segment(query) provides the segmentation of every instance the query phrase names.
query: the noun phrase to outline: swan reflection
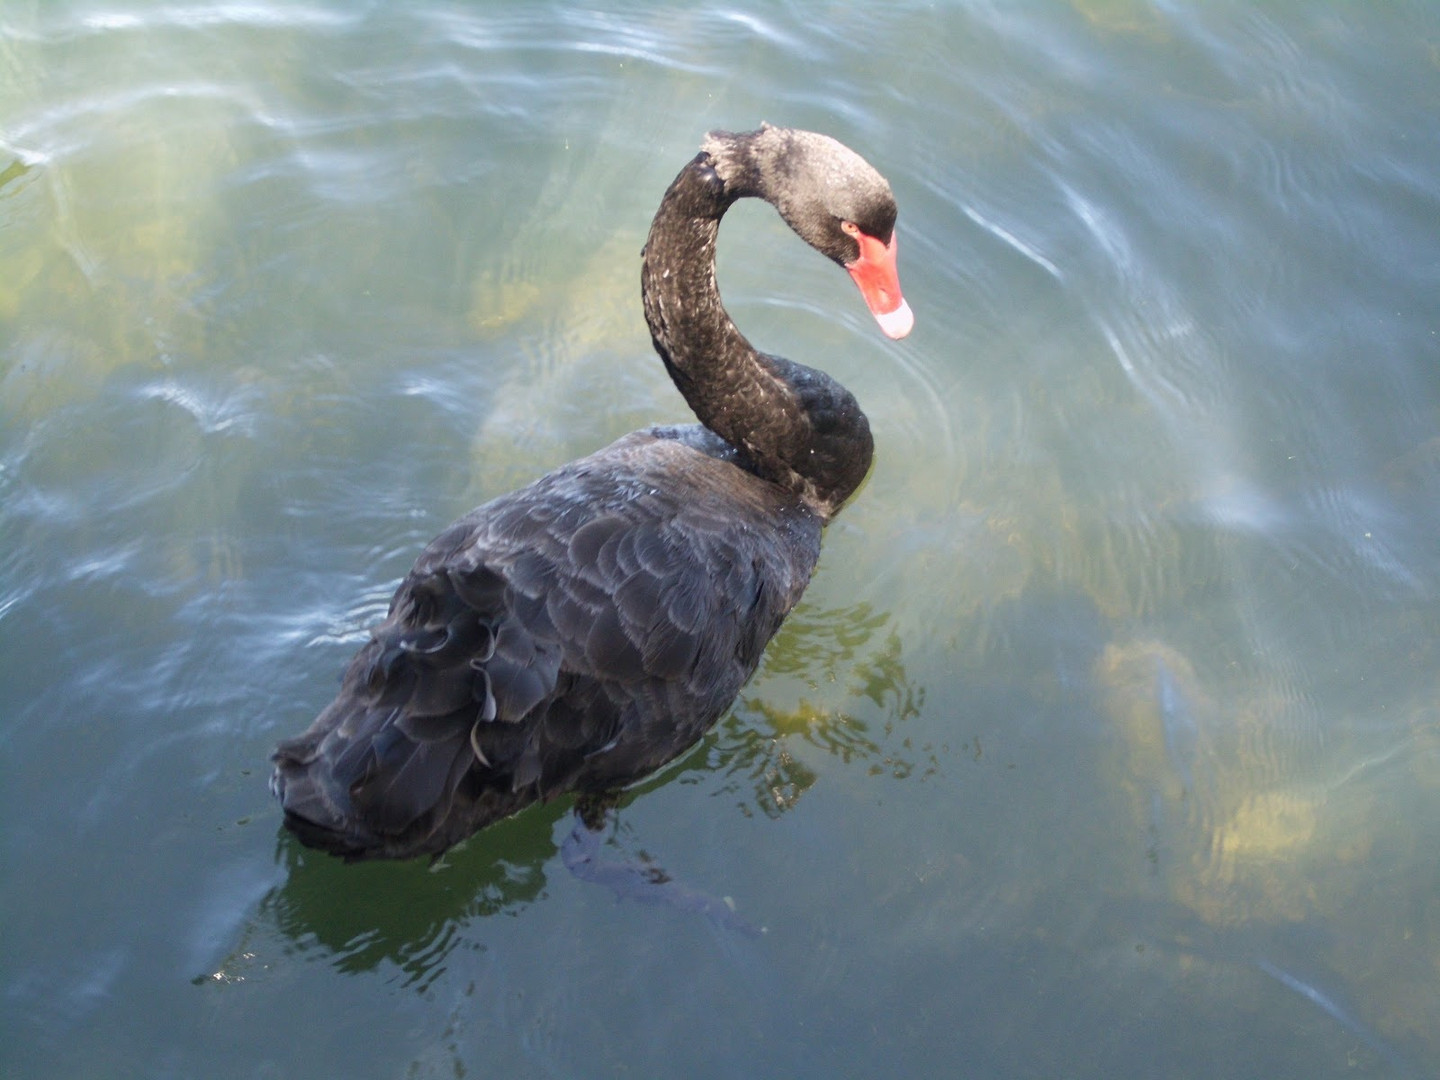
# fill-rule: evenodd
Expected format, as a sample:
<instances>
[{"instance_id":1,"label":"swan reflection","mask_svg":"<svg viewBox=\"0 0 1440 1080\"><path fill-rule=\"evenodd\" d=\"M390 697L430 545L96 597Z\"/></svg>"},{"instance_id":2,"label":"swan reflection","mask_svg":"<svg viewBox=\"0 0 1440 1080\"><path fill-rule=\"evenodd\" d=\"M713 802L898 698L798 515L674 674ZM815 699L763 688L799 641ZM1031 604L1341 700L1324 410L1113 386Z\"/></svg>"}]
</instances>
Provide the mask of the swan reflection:
<instances>
[{"instance_id":1,"label":"swan reflection","mask_svg":"<svg viewBox=\"0 0 1440 1080\"><path fill-rule=\"evenodd\" d=\"M928 743L916 746L905 732L905 723L918 715L924 705L924 688L912 684L903 662L900 636L888 626L890 615L863 602L844 609L821 610L801 608L772 645L762 685L784 676L814 690L842 681L848 691L838 706L803 695L788 708L761 694L744 694L736 709L720 724L721 738L711 764L728 779L722 791L742 795L737 804L746 816L758 812L773 818L787 812L818 779L817 772L795 753L797 743L812 747L849 764L867 761L869 773L901 779L917 774L921 780L938 773L941 749Z\"/></svg>"}]
</instances>

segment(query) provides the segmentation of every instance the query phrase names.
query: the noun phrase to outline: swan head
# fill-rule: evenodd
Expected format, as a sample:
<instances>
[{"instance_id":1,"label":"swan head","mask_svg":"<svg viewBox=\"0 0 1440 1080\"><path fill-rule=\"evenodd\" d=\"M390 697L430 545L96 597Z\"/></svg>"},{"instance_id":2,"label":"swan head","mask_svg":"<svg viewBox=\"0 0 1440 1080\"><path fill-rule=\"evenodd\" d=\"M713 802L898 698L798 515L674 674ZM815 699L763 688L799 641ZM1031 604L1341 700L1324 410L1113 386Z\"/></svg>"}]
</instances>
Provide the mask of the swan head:
<instances>
[{"instance_id":1,"label":"swan head","mask_svg":"<svg viewBox=\"0 0 1440 1080\"><path fill-rule=\"evenodd\" d=\"M909 334L915 319L900 289L897 264L896 205L889 183L861 156L829 136L801 130L764 126L752 133L711 132L703 147L731 197L757 196L770 201L793 230L811 246L847 270L883 332L893 339Z\"/></svg>"}]
</instances>

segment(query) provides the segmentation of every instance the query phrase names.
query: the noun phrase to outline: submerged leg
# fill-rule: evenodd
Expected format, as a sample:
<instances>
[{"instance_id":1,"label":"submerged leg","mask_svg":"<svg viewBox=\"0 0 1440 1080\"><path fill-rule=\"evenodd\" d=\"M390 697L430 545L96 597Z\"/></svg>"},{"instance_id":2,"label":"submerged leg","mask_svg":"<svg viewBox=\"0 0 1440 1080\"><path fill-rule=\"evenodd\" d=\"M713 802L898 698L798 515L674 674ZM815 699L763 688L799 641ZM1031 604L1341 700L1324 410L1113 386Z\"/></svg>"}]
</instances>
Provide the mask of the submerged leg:
<instances>
[{"instance_id":1,"label":"submerged leg","mask_svg":"<svg viewBox=\"0 0 1440 1080\"><path fill-rule=\"evenodd\" d=\"M610 861L601 859L602 831L611 808L604 800L584 798L576 805L574 826L562 845L560 851L562 862L578 879L608 888L620 899L629 899L650 904L658 904L701 914L720 927L753 936L763 932L737 915L731 902L691 888L673 879L658 865L630 860Z\"/></svg>"}]
</instances>

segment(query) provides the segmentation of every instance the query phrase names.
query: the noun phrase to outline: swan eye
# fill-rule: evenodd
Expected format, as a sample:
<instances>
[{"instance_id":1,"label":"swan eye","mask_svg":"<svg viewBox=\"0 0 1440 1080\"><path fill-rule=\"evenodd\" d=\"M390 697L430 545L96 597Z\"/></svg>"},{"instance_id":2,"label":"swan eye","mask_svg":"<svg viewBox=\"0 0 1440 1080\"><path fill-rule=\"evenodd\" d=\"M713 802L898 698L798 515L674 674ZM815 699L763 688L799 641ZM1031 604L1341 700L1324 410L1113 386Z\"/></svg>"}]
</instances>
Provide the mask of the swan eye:
<instances>
[{"instance_id":1,"label":"swan eye","mask_svg":"<svg viewBox=\"0 0 1440 1080\"><path fill-rule=\"evenodd\" d=\"M852 221L841 219L840 224L841 230L853 238L858 238L861 234L862 230Z\"/></svg>"}]
</instances>

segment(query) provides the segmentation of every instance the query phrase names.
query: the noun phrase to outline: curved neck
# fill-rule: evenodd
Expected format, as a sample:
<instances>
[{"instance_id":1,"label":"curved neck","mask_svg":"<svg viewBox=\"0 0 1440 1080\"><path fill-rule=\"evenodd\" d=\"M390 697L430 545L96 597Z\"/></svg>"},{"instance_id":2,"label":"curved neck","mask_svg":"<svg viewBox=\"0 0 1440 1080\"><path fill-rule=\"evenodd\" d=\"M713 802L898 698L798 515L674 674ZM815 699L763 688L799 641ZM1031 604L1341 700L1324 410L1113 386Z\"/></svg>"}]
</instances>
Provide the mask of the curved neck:
<instances>
[{"instance_id":1,"label":"curved neck","mask_svg":"<svg viewBox=\"0 0 1440 1080\"><path fill-rule=\"evenodd\" d=\"M757 352L735 326L723 306L715 278L715 246L721 217L738 198L754 194L772 201L752 170L728 184L721 178L710 155L702 152L681 171L662 199L643 253L642 286L645 314L656 349L676 385L700 421L741 452L752 472L789 489L827 521L862 482L872 460L873 446L868 422L851 394L823 372Z\"/></svg>"}]
</instances>

